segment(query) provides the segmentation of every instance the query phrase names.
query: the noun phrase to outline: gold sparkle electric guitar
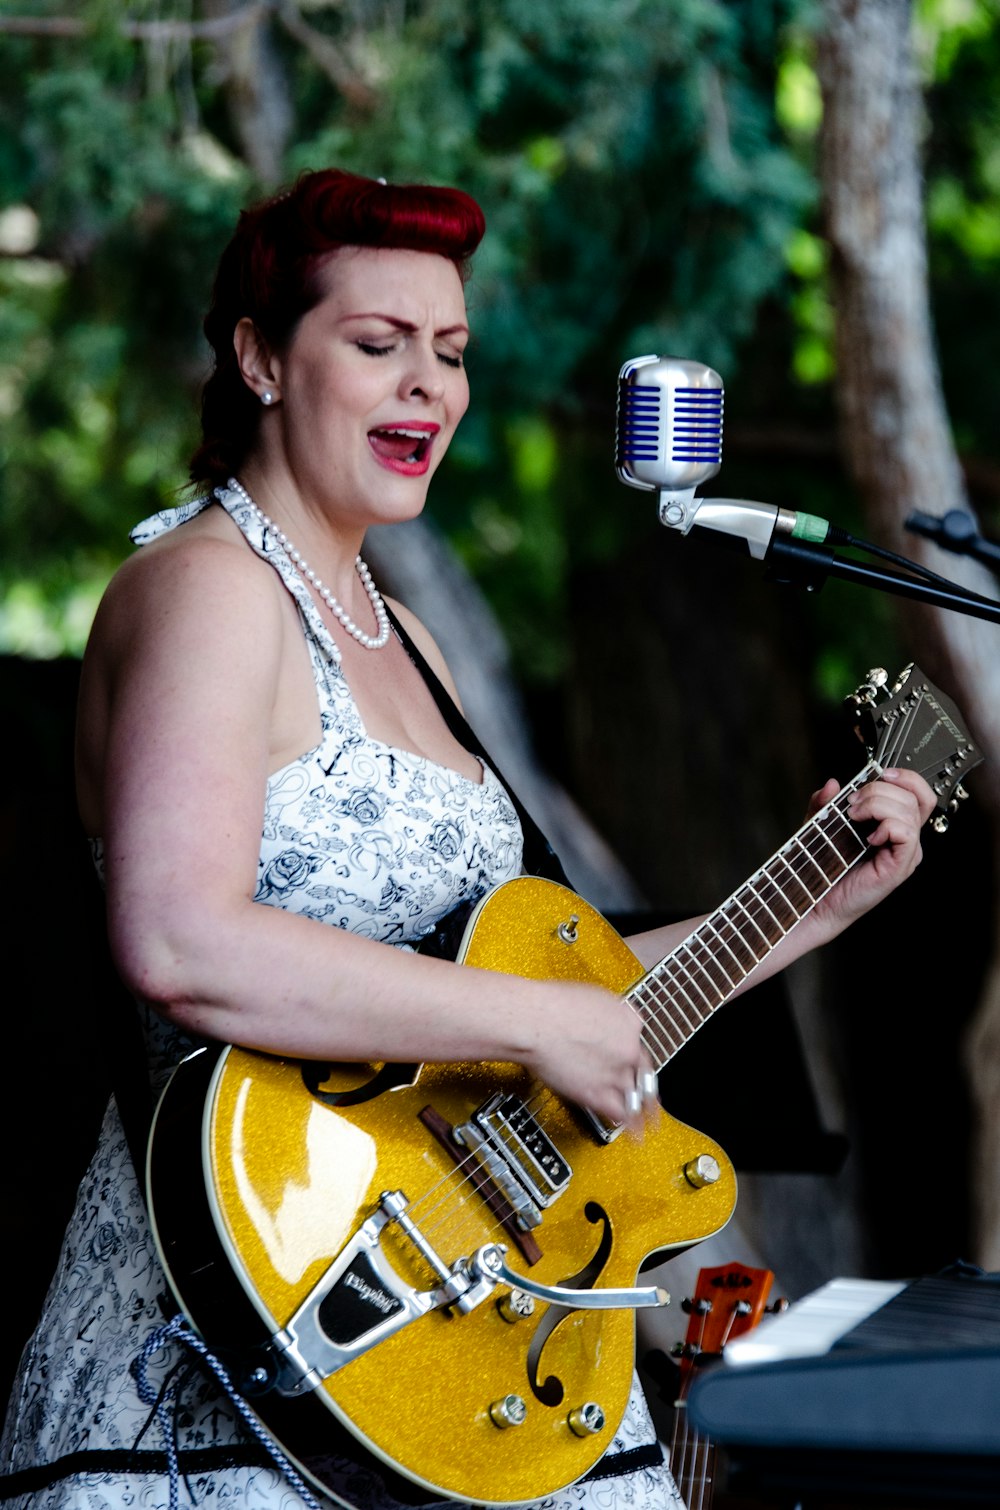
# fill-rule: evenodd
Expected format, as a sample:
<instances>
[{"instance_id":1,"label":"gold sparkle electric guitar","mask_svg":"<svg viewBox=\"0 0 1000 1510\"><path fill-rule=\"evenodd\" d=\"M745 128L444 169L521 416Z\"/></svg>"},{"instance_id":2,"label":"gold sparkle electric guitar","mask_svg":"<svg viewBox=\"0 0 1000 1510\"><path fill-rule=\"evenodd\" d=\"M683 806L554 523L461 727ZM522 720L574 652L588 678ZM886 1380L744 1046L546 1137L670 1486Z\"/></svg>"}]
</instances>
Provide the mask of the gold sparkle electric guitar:
<instances>
[{"instance_id":1,"label":"gold sparkle electric guitar","mask_svg":"<svg viewBox=\"0 0 1000 1510\"><path fill-rule=\"evenodd\" d=\"M641 1139L563 1100L511 1064L367 1066L290 1061L229 1046L196 1053L176 1071L157 1108L148 1155L149 1202L158 1248L181 1311L221 1359L256 1415L307 1479L345 1505L328 1460L340 1454L378 1469L397 1498L415 1503L448 1498L489 1505L543 1498L588 1474L610 1446L628 1402L634 1363L634 1309L667 1297L636 1282L644 1261L696 1243L725 1226L737 1199L734 1171L722 1148L658 1108ZM598 983L623 996L642 1019L644 1042L655 1065L663 1066L784 937L868 851L846 814L852 793L891 763L924 773L938 795L938 827L963 793L959 782L980 758L951 703L910 667L890 691L875 673L852 700L870 758L860 774L658 965L646 972L625 942L588 903L554 882L525 876L497 888L472 915L459 956L466 968Z\"/></svg>"}]
</instances>

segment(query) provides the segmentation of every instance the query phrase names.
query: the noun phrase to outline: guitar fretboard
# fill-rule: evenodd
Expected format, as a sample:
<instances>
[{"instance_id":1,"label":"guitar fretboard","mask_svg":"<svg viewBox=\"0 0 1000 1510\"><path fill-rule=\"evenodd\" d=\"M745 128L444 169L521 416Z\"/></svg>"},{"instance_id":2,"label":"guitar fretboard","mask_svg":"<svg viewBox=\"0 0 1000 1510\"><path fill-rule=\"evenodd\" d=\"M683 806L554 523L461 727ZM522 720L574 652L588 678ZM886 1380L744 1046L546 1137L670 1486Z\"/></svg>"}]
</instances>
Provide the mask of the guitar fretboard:
<instances>
[{"instance_id":1,"label":"guitar fretboard","mask_svg":"<svg viewBox=\"0 0 1000 1510\"><path fill-rule=\"evenodd\" d=\"M660 1070L721 1005L725 1003L776 946L868 851L868 845L846 813L854 793L880 772L873 762L807 822L753 875L630 991L627 998L643 1020L643 1044Z\"/></svg>"}]
</instances>

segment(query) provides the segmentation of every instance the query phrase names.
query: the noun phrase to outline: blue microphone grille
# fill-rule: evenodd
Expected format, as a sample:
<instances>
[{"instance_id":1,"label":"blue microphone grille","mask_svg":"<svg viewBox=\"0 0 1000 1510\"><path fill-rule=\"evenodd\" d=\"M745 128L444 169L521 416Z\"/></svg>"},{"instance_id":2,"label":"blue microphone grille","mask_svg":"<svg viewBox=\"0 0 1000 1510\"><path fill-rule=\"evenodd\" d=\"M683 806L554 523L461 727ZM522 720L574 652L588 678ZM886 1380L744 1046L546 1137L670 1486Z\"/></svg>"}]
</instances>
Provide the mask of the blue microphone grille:
<instances>
[{"instance_id":1,"label":"blue microphone grille","mask_svg":"<svg viewBox=\"0 0 1000 1510\"><path fill-rule=\"evenodd\" d=\"M671 459L676 463L720 464L722 455L723 389L679 387L673 391L674 421L672 427Z\"/></svg>"},{"instance_id":2,"label":"blue microphone grille","mask_svg":"<svg viewBox=\"0 0 1000 1510\"><path fill-rule=\"evenodd\" d=\"M620 468L644 462L655 462L659 454L659 438L661 418L661 390L657 387L641 387L622 381L619 385L616 451L616 463Z\"/></svg>"},{"instance_id":3,"label":"blue microphone grille","mask_svg":"<svg viewBox=\"0 0 1000 1510\"><path fill-rule=\"evenodd\" d=\"M620 480L633 488L664 491L693 490L720 470L722 435L723 384L718 374L703 364L685 359L651 355L631 359L620 370L617 408L616 469Z\"/></svg>"}]
</instances>

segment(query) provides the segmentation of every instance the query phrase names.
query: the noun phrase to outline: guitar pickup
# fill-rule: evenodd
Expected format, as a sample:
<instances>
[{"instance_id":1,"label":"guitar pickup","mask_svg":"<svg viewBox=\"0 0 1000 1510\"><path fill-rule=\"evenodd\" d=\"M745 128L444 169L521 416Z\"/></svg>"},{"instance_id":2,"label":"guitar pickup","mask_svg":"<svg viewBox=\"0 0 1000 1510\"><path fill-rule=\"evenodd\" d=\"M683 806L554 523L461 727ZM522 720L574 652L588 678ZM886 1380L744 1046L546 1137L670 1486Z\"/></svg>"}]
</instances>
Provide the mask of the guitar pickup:
<instances>
[{"instance_id":1,"label":"guitar pickup","mask_svg":"<svg viewBox=\"0 0 1000 1510\"><path fill-rule=\"evenodd\" d=\"M477 1153L517 1214L518 1223L526 1227L537 1226L541 1220L541 1210L553 1204L569 1183L572 1169L521 1099L511 1094L497 1093L474 1112L470 1121L454 1129L454 1138Z\"/></svg>"}]
</instances>

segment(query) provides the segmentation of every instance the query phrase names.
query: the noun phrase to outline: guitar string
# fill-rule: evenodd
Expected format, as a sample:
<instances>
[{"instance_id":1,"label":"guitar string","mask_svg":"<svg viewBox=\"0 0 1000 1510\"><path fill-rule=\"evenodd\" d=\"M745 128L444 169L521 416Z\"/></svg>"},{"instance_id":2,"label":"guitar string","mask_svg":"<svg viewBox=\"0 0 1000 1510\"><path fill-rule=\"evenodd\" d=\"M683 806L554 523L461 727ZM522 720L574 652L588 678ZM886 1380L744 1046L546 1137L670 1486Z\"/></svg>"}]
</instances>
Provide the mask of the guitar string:
<instances>
[{"instance_id":1,"label":"guitar string","mask_svg":"<svg viewBox=\"0 0 1000 1510\"><path fill-rule=\"evenodd\" d=\"M687 1369L683 1370L676 1403L671 1444L670 1467L687 1510L707 1510L713 1499L716 1446L710 1437L701 1433L691 1422L686 1409L686 1397L694 1367L690 1362ZM756 1327L773 1275L769 1276L765 1287L756 1294L755 1300L741 1314L738 1301L729 1305L727 1320L716 1353L724 1352L738 1320L742 1317L742 1332ZM698 1355L703 1353L708 1314L702 1313L700 1336L697 1342ZM696 1288L696 1298L699 1286L708 1271L701 1271ZM752 1272L763 1278L765 1271L745 1271L748 1276Z\"/></svg>"},{"instance_id":2,"label":"guitar string","mask_svg":"<svg viewBox=\"0 0 1000 1510\"><path fill-rule=\"evenodd\" d=\"M646 1040L662 1066L720 1006L724 1004L782 937L803 918L820 894L807 892L808 901L795 906L789 901L787 881L784 889L776 884L776 863L755 882L740 893L683 944L652 981L644 983L638 994L650 1025ZM727 954L733 965L726 965Z\"/></svg>"},{"instance_id":3,"label":"guitar string","mask_svg":"<svg viewBox=\"0 0 1000 1510\"><path fill-rule=\"evenodd\" d=\"M481 1165L471 1153L434 1186L407 1205L411 1219L416 1211L427 1209L420 1225L427 1236L437 1236L447 1222L450 1226L450 1235L454 1241L457 1234L456 1219L471 1218L475 1227L481 1227L481 1200L502 1229L501 1215L496 1208L493 1189L484 1198L475 1181ZM838 798L842 804L850 798L851 790L846 788L811 820L810 842L815 839L830 843L821 832L822 821L834 812ZM530 1115L537 1116L554 1097L543 1087L523 1104ZM512 1131L505 1127L501 1129L502 1137L513 1150L512 1157L517 1161L517 1143ZM635 1003L633 991L625 998L630 1006L642 1016L643 1002ZM688 1037L707 1019L707 1014L700 1014L694 1028L688 1019ZM656 1019L643 1018L644 1036L648 1027L653 1026L655 1038ZM765 880L770 861L757 874ZM773 947L764 931L758 928L768 948ZM437 1195L436 1204L426 1206ZM827 889L836 881L830 880Z\"/></svg>"},{"instance_id":4,"label":"guitar string","mask_svg":"<svg viewBox=\"0 0 1000 1510\"><path fill-rule=\"evenodd\" d=\"M765 940L766 947L759 957L750 947L743 932L733 923L728 924L753 961L750 969L745 969L728 941L723 940L726 949L743 972L740 980L733 980L728 969L720 964L719 969L724 978L728 978L729 989L724 991L705 969L701 970L702 977L712 985L719 999L707 1014L697 1011L690 997L686 998L697 1019L693 1027L684 1009L667 991L663 977L674 974L670 983L686 996L683 985L678 985L678 971L690 976L690 971L678 962L677 955L684 951L693 957L693 943L706 950L711 962L718 963L717 956L712 955L701 935L707 930L720 937L715 918L723 917L734 898L730 898L636 986L632 992L648 1015L646 1019L650 1030L647 1046L660 1053L664 1064L732 993L755 965L761 963L774 945L741 900L739 905L757 931ZM824 886L820 895L815 897L803 882L802 889L810 899L808 905L791 920L790 926L795 926L841 877L828 877L803 842L801 829L754 877L733 895L738 899L749 890L751 901L755 898L754 885L774 883L769 871L778 860L799 877L794 865L786 853L794 844L800 849L810 865L818 869L824 877ZM850 786L843 789L810 821L809 841L819 840L824 846L831 843L822 830L823 820L835 815L846 822L839 810L851 797L858 784L869 776L866 769ZM669 1009L678 1007L686 1022L679 1022ZM838 855L844 867L843 874L851 867ZM773 916L772 910L767 907L767 915ZM665 999L656 1001L657 994Z\"/></svg>"},{"instance_id":5,"label":"guitar string","mask_svg":"<svg viewBox=\"0 0 1000 1510\"><path fill-rule=\"evenodd\" d=\"M714 917L705 921L688 940L683 941L671 957L656 969L656 977L651 983L648 977L640 985L637 989L640 995L645 986L647 995L651 987L654 992L662 988L662 981L658 978L669 972L673 972L674 978L673 983L677 985L677 972L681 971L690 976L690 970L685 971L685 967L678 962L676 956L686 949L687 953L693 956L693 951L690 946L693 941L704 948L704 942L700 935L707 929L713 932L717 938L721 937L718 926L714 922ZM676 1020L665 1022L659 1022L654 1016L651 1020L654 1031L654 1048L660 1048L661 1054L665 1047L669 1046L670 1053L664 1056L664 1062L686 1039L693 1030L689 1020L687 1024L688 1032L684 1032L684 1024L678 1024ZM733 980L724 966L719 965L723 976L729 976L729 989L724 991L719 986L716 980L714 987L719 999L710 1009L709 1015L716 1007L724 1002L741 981ZM784 859L783 850L777 856L758 872L758 876L767 879L769 872L773 865L775 860L782 859L787 866L791 863ZM742 902L738 903L753 925L762 934L769 949L771 946L771 942L759 927L753 917ZM726 943L728 951L741 971L741 978L745 979L749 972L737 958L730 946ZM732 924L729 924L740 939L746 949L746 936ZM669 1027L673 1027L680 1037L680 1042L676 1043L671 1042L671 1036L669 1032ZM704 1014L698 1011L695 1027L701 1026L708 1017ZM666 1041L656 1038L655 1029L659 1026L666 1034ZM728 902L714 916L724 915ZM810 906L820 898L811 897L807 888L803 888L811 898ZM799 921L809 908L805 908L794 921ZM754 952L750 951L755 963L759 963L759 959ZM821 814L817 815L817 821L827 812L825 808ZM812 864L816 864L809 855L806 850L807 857ZM709 973L702 971L705 977L711 980ZM828 890L828 878L824 877L825 886ZM655 1001L649 1004L655 1012ZM747 890L746 884L740 891ZM683 993L683 985L679 988ZM736 893L738 899L741 893ZM785 848L789 848L792 841ZM710 955L710 959L715 958Z\"/></svg>"},{"instance_id":6,"label":"guitar string","mask_svg":"<svg viewBox=\"0 0 1000 1510\"><path fill-rule=\"evenodd\" d=\"M832 846L843 868L837 876L828 874L796 834L735 896L735 902L752 926L765 938L765 952L760 956L748 946L745 932L725 917L726 908L732 906L732 898L676 949L670 957L655 968L655 979L645 978L634 991L648 1014L649 1031L646 1044L666 1062L728 997L749 974L715 922L716 916L724 919L753 961L751 971L775 945L758 923L762 909L773 917L773 911L755 889L760 886L773 887L786 904L793 928L868 851L865 845L851 861ZM840 816L845 827L855 831L841 811L854 791L893 762L910 737L923 699L918 698L905 709L886 733L878 761L873 761L816 816L809 838L824 840L823 816ZM701 934L711 931L741 972L741 979L734 979L728 967L707 946ZM782 865L808 900L804 907L791 902L775 873ZM804 878L802 859L822 877L822 884L817 896ZM706 1015L688 993L691 987L709 1004ZM712 1004L703 988L703 981L715 991L719 999ZM708 959L707 967L696 959L695 947L703 949ZM748 909L741 898L748 891L755 911ZM685 966L680 957L686 953L695 967ZM693 1026L685 1002L696 1018ZM719 984L718 974L727 982L725 988Z\"/></svg>"},{"instance_id":7,"label":"guitar string","mask_svg":"<svg viewBox=\"0 0 1000 1510\"><path fill-rule=\"evenodd\" d=\"M477 1162L472 1155L468 1155L467 1160L463 1160L456 1166L456 1170L450 1170L449 1175L428 1191L424 1191L423 1196L418 1197L411 1206L411 1212L418 1202L425 1202L433 1196L445 1185L455 1181L456 1172L458 1172L460 1184L465 1184L467 1179L461 1179L462 1171L466 1165L470 1171L468 1178L472 1179L470 1174L476 1172L477 1167ZM544 1104L545 1099L541 1092L526 1102L527 1110L532 1111ZM633 991L625 998L634 1010L639 1010L640 1015L643 1015L640 1011L644 1005L641 1000L636 1000L636 992ZM648 1021L647 1026L656 1029L656 1021ZM504 1128L502 1133L508 1136L508 1143L512 1141L508 1134L508 1129ZM701 1021L705 1021L704 1015L699 1015L700 1020L697 1025L701 1025ZM692 1024L688 1023L689 1031L693 1031ZM535 1108L531 1103L535 1102ZM817 814L817 819L821 816Z\"/></svg>"},{"instance_id":8,"label":"guitar string","mask_svg":"<svg viewBox=\"0 0 1000 1510\"><path fill-rule=\"evenodd\" d=\"M675 1407L674 1438L671 1445L670 1467L682 1497L689 1510L698 1510L698 1506L692 1503L691 1491L697 1488L697 1472L699 1433L697 1428L692 1425L687 1411L686 1398L690 1380L690 1372L693 1365L689 1363L689 1368L683 1374L679 1397ZM700 1337L696 1340L699 1352L703 1347L709 1312L701 1312ZM675 1468L674 1447L680 1447L679 1460Z\"/></svg>"},{"instance_id":9,"label":"guitar string","mask_svg":"<svg viewBox=\"0 0 1000 1510\"><path fill-rule=\"evenodd\" d=\"M448 1234L454 1240L457 1236L456 1220L469 1216L477 1227L481 1227L481 1203L486 1206L501 1232L505 1231L502 1217L505 1213L498 1211L494 1202L510 1207L501 1189L490 1186L484 1195L476 1181L483 1168L472 1150L459 1160L456 1165L428 1189L407 1203L406 1212L412 1219L416 1213L423 1213L419 1222L425 1237L437 1236L447 1224L452 1224ZM553 1092L541 1086L521 1102L528 1115L536 1119L549 1101L558 1101ZM511 1156L516 1159L517 1144L511 1131L503 1126L499 1134L515 1152Z\"/></svg>"},{"instance_id":10,"label":"guitar string","mask_svg":"<svg viewBox=\"0 0 1000 1510\"><path fill-rule=\"evenodd\" d=\"M693 958L692 942L706 948L711 962L718 962L698 935L707 925L721 939L714 917L725 918L725 909L735 903L764 941L763 953L750 948L741 929L729 924L753 960L749 970L744 969L744 980L778 943L756 920L764 914L775 924L781 937L799 923L856 862L837 854L844 871L830 877L816 859L810 845L837 847L823 830L823 820L834 815L847 824L842 808L861 784L869 778L870 766L837 794L810 822L807 843L803 844L800 830L742 887L655 969L654 990L661 989L663 975L673 971L673 983L682 1000L675 996L662 1003L644 999L642 988L648 984L648 976L624 998L643 1020L643 1042L666 1062L742 982L732 980L726 967L721 967L723 976L729 979L729 991L723 992L702 967L701 973L720 997L714 1005L690 970L675 958L684 950ZM426 1216L432 1220L446 1201L458 1198L461 1206L467 1208L473 1192L483 1200L483 1195L474 1182L481 1165L472 1152L451 1171L407 1207L410 1214L438 1195L437 1205L430 1207ZM772 873L775 865L784 865L809 900L801 910L791 901ZM794 847L825 880L819 896L814 896L788 853ZM786 905L789 922L787 929L757 888L762 885L773 887ZM892 756L897 752L917 713L914 707L886 742ZM543 1088L522 1103L530 1116L536 1117L554 1097ZM503 1125L499 1133L516 1157L518 1145L514 1130ZM688 995L683 984L678 985L678 974L700 994L708 1010L704 1011ZM485 1203L502 1229L501 1213L494 1208L492 1189L485 1197ZM438 1233L443 1221L454 1219L454 1209L445 1212L430 1231ZM728 940L720 940L735 962L742 967ZM683 1023L669 1017L671 1006L680 1012ZM672 1043L669 1027L680 1037L676 1044ZM684 1009L684 999L694 1015L693 1022ZM751 908L741 899L748 892ZM666 1040L659 1035L666 1029Z\"/></svg>"},{"instance_id":11,"label":"guitar string","mask_svg":"<svg viewBox=\"0 0 1000 1510\"><path fill-rule=\"evenodd\" d=\"M831 847L845 872L851 866L824 832L824 824L832 817L838 817L845 826L847 821L840 809L847 803L858 785L869 777L867 768L851 785L843 789L809 823L808 844L803 844L800 832L779 851L736 896L741 910L764 941L765 949L758 955L756 951L749 951L755 963L760 963L777 940L773 941L767 931L758 924L752 910L741 899L742 891L749 891L750 901L757 904L758 915L762 909L783 935L807 914L808 910L828 892L841 876L829 876L814 858L809 846L818 842L821 847ZM776 863L783 864L797 880L798 874L792 861L787 858L785 851L791 849L793 843L825 880L821 896L814 896L811 890L803 884L802 889L808 900L808 905L800 910L792 905L781 888L777 888L789 909L789 927L785 928L765 899L757 894L756 886L775 884L771 870ZM434 1218L445 1202L457 1196L462 1207L467 1207L472 1193L471 1187L479 1168L478 1161L471 1155L434 1187L416 1200L410 1207L411 1214L418 1205L423 1205L437 1193L439 1197L437 1205L429 1208L427 1214L428 1219ZM704 1023L714 1010L726 1000L729 993L724 993L715 985L720 1000L713 1006L704 991L700 993L709 1009L707 1014L688 999L697 1020L692 1021L680 1006L684 1021L681 1025L675 1019L671 1024L681 1040L678 1044L671 1043L668 1058ZM654 1015L643 1016L644 1041L656 1051L662 1053L665 1045L657 1032L665 1023ZM657 1003L644 1000L640 989L629 994L626 999L642 1018L644 1011L655 1013ZM524 1103L529 1114L537 1115L550 1098L542 1091ZM513 1130L503 1127L500 1132L507 1145L512 1148L515 1161L517 1157L517 1142ZM437 1234L443 1221L452 1220L455 1213L452 1208L443 1212L439 1221L431 1231ZM669 960L665 964L668 969L680 970L689 977L691 972ZM488 1195L486 1202L499 1222L500 1217ZM675 953L685 948L691 953L688 941L683 941ZM730 981L730 992L740 983ZM446 1185L456 1186L457 1175L457 1187L449 1190ZM728 903L719 910L723 914ZM745 934L740 935L746 945ZM681 985L680 992L687 995Z\"/></svg>"},{"instance_id":12,"label":"guitar string","mask_svg":"<svg viewBox=\"0 0 1000 1510\"><path fill-rule=\"evenodd\" d=\"M773 886L789 905L792 917L791 926L795 926L829 891L866 852L863 848L854 860L849 862L843 856L844 868L840 876L829 877L818 867L824 878L824 884L819 896L813 896L810 889L802 879L801 873L788 857L788 852L798 839L797 834L758 872L758 876L769 886ZM693 957L693 950L689 945L689 941L684 941L676 952L658 968L661 974L673 973L673 983L679 993L696 1011L701 1020L692 1028L683 1004L676 994L661 1004L667 1008L666 1023L653 1017L651 1021L654 1027L666 1032L666 1042L669 1046L668 1058L684 1044L691 1033L707 1019L687 995L683 985L677 986L677 972L683 973L704 999L706 994L691 971L683 966L675 957L684 950ZM885 737L885 742L878 764L874 761L834 798L829 806L839 813L838 803L842 806L844 800L869 779L871 773L892 763L909 738L911 730L917 718L922 699L917 699L908 709L904 708L896 726L890 728ZM777 865L784 865L790 872L794 880L810 899L806 907L801 909L790 903L773 872ZM709 1015L727 1000L729 995L740 983L729 978L729 991L720 990L717 980L714 984L720 1000L716 1003L709 1005ZM703 944L697 933L708 927L719 937L718 930L709 918L692 937L693 941ZM763 898L757 898L752 886L757 883L755 877L753 883L746 883L742 890L750 889L753 897L761 902L768 913L773 912ZM707 951L710 964L717 964L724 976L729 976L729 970L723 965L719 965L718 958ZM665 1045L664 1040L654 1031L652 1037L654 1046L662 1052ZM757 926L756 920L743 905L738 892L736 901L752 923ZM677 1044L670 1042L669 1028L673 1028L680 1040ZM702 978L710 977L710 972L702 966L701 972ZM774 944L767 940L764 958ZM815 864L807 849L803 848L806 859ZM740 964L735 954L726 946L735 963ZM822 825L812 831L822 837ZM675 1014L679 1011L684 1021L679 1023ZM821 818L826 811L825 808L816 818ZM728 903L718 910L721 915ZM656 1003L652 1003L652 1010L655 1014ZM750 971L744 971L744 978ZM755 959L755 963L759 963L761 959ZM675 1013L671 1017L671 1007ZM751 956L756 952L751 950ZM758 927L757 931L764 932Z\"/></svg>"}]
</instances>

